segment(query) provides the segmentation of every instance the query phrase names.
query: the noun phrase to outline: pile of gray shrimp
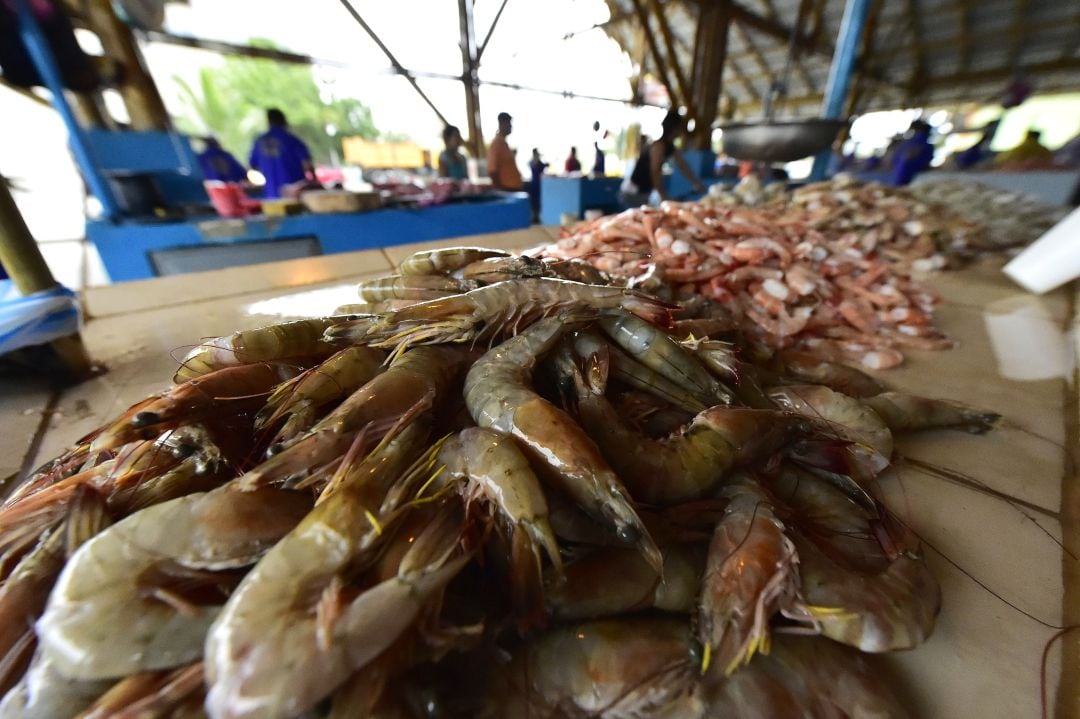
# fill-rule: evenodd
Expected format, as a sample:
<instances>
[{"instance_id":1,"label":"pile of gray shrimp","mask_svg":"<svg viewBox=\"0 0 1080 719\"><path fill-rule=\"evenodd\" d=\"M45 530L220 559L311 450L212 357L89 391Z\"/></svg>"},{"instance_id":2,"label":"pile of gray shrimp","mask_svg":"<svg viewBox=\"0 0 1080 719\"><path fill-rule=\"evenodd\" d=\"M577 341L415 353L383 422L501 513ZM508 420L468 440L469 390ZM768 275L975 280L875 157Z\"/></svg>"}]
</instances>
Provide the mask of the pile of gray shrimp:
<instances>
[{"instance_id":1,"label":"pile of gray shrimp","mask_svg":"<svg viewBox=\"0 0 1080 719\"><path fill-rule=\"evenodd\" d=\"M585 261L552 261L469 247L412 254L394 276L360 284L361 303L326 316L244 331L199 345L182 363L170 388L139 403L27 477L0 506L0 717L379 717L680 718L711 717L899 717L907 713L869 655L914 647L931 635L941 592L911 531L874 497L874 479L891 465L894 433L941 428L985 432L998 417L958 404L893 392L858 370L795 351L768 349L720 321L685 325L685 308L638 289L615 285Z\"/></svg>"}]
</instances>

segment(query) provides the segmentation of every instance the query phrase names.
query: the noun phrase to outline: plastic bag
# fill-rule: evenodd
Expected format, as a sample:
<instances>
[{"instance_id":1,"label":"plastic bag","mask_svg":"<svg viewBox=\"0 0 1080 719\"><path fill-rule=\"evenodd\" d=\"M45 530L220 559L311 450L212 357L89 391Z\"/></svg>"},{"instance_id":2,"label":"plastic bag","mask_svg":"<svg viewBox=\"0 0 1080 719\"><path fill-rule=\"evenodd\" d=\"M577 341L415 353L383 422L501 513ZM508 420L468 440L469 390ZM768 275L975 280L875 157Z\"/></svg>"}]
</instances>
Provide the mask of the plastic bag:
<instances>
[{"instance_id":1,"label":"plastic bag","mask_svg":"<svg viewBox=\"0 0 1080 719\"><path fill-rule=\"evenodd\" d=\"M11 280L0 280L0 355L7 353L26 346L46 343L55 339L73 334L79 330L80 317L75 293L61 286L26 296L20 294Z\"/></svg>"}]
</instances>

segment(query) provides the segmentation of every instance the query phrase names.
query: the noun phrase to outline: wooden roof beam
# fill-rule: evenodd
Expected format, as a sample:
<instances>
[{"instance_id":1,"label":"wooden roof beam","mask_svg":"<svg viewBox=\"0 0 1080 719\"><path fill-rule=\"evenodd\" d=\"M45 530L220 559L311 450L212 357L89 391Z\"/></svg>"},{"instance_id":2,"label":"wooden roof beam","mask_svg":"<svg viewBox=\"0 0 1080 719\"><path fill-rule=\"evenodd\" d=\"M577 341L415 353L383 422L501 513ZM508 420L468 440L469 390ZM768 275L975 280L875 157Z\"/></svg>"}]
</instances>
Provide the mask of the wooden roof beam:
<instances>
[{"instance_id":1,"label":"wooden roof beam","mask_svg":"<svg viewBox=\"0 0 1080 719\"><path fill-rule=\"evenodd\" d=\"M692 102L693 95L675 50L675 45L669 23L658 0L650 0L650 6L660 30L670 65L684 103Z\"/></svg>"},{"instance_id":2,"label":"wooden roof beam","mask_svg":"<svg viewBox=\"0 0 1080 719\"><path fill-rule=\"evenodd\" d=\"M742 25L736 23L734 28L744 46L748 48L750 55L754 60L760 74L768 79L770 86L776 83L776 77L768 63L752 38Z\"/></svg>"},{"instance_id":3,"label":"wooden roof beam","mask_svg":"<svg viewBox=\"0 0 1080 719\"><path fill-rule=\"evenodd\" d=\"M1007 65L1015 69L1019 69L1019 63L1026 36L1024 25L1024 19L1029 4L1028 0L1016 0L1014 10L1014 15L1010 31L1010 42Z\"/></svg>"},{"instance_id":4,"label":"wooden roof beam","mask_svg":"<svg viewBox=\"0 0 1080 719\"><path fill-rule=\"evenodd\" d=\"M818 89L799 57L799 48L795 47L792 62L793 66L803 84L810 93L816 92ZM802 33L804 19L808 17L811 4L815 0L800 0L796 15L797 32ZM778 19L778 14L771 0L761 0L767 17L774 20Z\"/></svg>"},{"instance_id":5,"label":"wooden roof beam","mask_svg":"<svg viewBox=\"0 0 1080 719\"><path fill-rule=\"evenodd\" d=\"M654 36L649 19L649 14L644 4L644 0L631 0L641 26L644 30L644 35L658 75L667 90L673 106L677 107L685 104L686 99L678 97L677 92L678 88L672 83L665 58L661 52Z\"/></svg>"},{"instance_id":6,"label":"wooden roof beam","mask_svg":"<svg viewBox=\"0 0 1080 719\"><path fill-rule=\"evenodd\" d=\"M732 2L730 6L731 19L735 22L780 40L789 41L791 37L791 29L777 21L759 15L736 3ZM834 51L833 46L819 38L815 38L803 33L796 33L795 45L798 49L818 55L831 58ZM867 75L881 82L892 82L890 79L876 72L867 71L863 63L856 62L855 72Z\"/></svg>"},{"instance_id":7,"label":"wooden roof beam","mask_svg":"<svg viewBox=\"0 0 1080 719\"><path fill-rule=\"evenodd\" d=\"M932 77L928 79L928 86L935 87L950 85L959 85L1000 80L1007 80L1013 76L1015 68L1009 65L1005 65L995 68L978 70L946 76ZM1033 74L1047 74L1057 72L1068 73L1080 71L1080 57L1068 57L1028 65L1024 69Z\"/></svg>"},{"instance_id":8,"label":"wooden roof beam","mask_svg":"<svg viewBox=\"0 0 1080 719\"><path fill-rule=\"evenodd\" d=\"M971 8L968 0L961 3L958 21L958 27L959 53L958 64L959 72L966 72L970 63L970 56L971 42L970 38L971 28Z\"/></svg>"}]
</instances>

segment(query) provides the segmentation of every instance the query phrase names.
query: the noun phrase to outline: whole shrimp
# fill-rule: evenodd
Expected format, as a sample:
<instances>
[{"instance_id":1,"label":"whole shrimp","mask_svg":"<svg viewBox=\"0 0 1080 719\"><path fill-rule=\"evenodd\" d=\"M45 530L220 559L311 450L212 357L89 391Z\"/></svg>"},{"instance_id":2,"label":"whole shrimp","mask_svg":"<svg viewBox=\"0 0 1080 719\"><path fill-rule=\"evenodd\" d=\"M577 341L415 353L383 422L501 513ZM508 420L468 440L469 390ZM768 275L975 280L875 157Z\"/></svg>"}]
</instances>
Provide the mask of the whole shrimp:
<instances>
[{"instance_id":1,"label":"whole shrimp","mask_svg":"<svg viewBox=\"0 0 1080 719\"><path fill-rule=\"evenodd\" d=\"M728 675L751 660L758 651L768 652L770 639L769 622L777 611L788 606L794 598L798 584L797 558L795 547L785 534L783 525L774 512L774 502L765 490L748 477L724 489L723 495L730 500L723 518L717 525L709 549L704 578L701 587L698 635L721 671Z\"/></svg>"},{"instance_id":2,"label":"whole shrimp","mask_svg":"<svg viewBox=\"0 0 1080 719\"><path fill-rule=\"evenodd\" d=\"M500 717L527 717L539 719L584 719L588 717L603 717L607 719L628 719L647 716L689 691L693 685L696 671L691 633L685 621L663 619L620 619L566 625L531 639L515 651L509 664L498 668L486 687L484 707L474 715L486 719Z\"/></svg>"},{"instance_id":3,"label":"whole shrimp","mask_svg":"<svg viewBox=\"0 0 1080 719\"><path fill-rule=\"evenodd\" d=\"M274 441L287 441L309 428L302 418L315 413L309 411L352 393L369 381L378 373L386 354L376 349L356 345L339 351L319 365L276 388L256 415L255 428L259 428L271 425L286 417L285 425L276 433Z\"/></svg>"},{"instance_id":4,"label":"whole shrimp","mask_svg":"<svg viewBox=\"0 0 1080 719\"><path fill-rule=\"evenodd\" d=\"M509 257L510 253L500 250L476 247L467 247L463 246L420 251L413 253L399 263L399 270L402 275L415 276L448 274L473 263L490 258Z\"/></svg>"},{"instance_id":5,"label":"whole shrimp","mask_svg":"<svg viewBox=\"0 0 1080 719\"><path fill-rule=\"evenodd\" d=\"M46 654L66 677L83 680L120 677L140 671L169 668L200 658L205 633L226 595L213 586L218 581L208 573L248 566L300 521L311 505L308 494L274 489L240 492L231 484L210 492L186 496L143 509L99 533L75 552L63 569L36 629ZM187 596L192 584L211 588Z\"/></svg>"},{"instance_id":6,"label":"whole shrimp","mask_svg":"<svg viewBox=\"0 0 1080 719\"><path fill-rule=\"evenodd\" d=\"M459 280L454 278L437 275L391 275L360 281L357 287L360 298L365 302L377 302L391 299L426 301L462 293L477 287L477 283Z\"/></svg>"},{"instance_id":7,"label":"whole shrimp","mask_svg":"<svg viewBox=\"0 0 1080 719\"><path fill-rule=\"evenodd\" d=\"M295 365L285 362L259 362L227 367L198 376L131 407L118 419L103 429L92 442L92 450L97 451L114 448L138 439L151 439L170 429L189 424L197 423L222 414L238 414L258 407L275 386L296 376L301 369Z\"/></svg>"},{"instance_id":8,"label":"whole shrimp","mask_svg":"<svg viewBox=\"0 0 1080 719\"><path fill-rule=\"evenodd\" d=\"M293 535L304 542L284 541L255 568L236 590L206 638L206 666L209 689L206 706L212 719L240 717L292 717L309 709L399 639L411 627L425 607L470 559L470 554L457 552L460 518L444 510L412 542L395 576L368 588L349 602L339 577L356 554L350 526L336 523L319 527L346 492L342 491L320 506L329 508L315 514L319 521L309 520ZM358 505L348 517L354 525L365 521ZM324 545L316 560L310 555Z\"/></svg>"},{"instance_id":9,"label":"whole shrimp","mask_svg":"<svg viewBox=\"0 0 1080 719\"><path fill-rule=\"evenodd\" d=\"M552 349L569 326L563 317L552 317L535 323L522 333L487 352L468 372L464 390L466 406L477 425L513 436L534 465L543 470L543 475L595 519L611 529L625 542L636 544L644 553L649 563L659 571L662 561L658 549L639 518L622 483L602 457L595 444L569 416L536 393L531 386L532 372L539 358Z\"/></svg>"},{"instance_id":10,"label":"whole shrimp","mask_svg":"<svg viewBox=\"0 0 1080 719\"><path fill-rule=\"evenodd\" d=\"M716 407L705 410L696 415L684 432L659 440L647 437L627 425L603 394L603 387L586 381L577 371L571 380L577 388L577 412L582 425L630 488L632 496L647 503L670 504L704 496L725 481L725 474L735 467L778 450L794 437L808 430L807 423L799 418L768 410Z\"/></svg>"},{"instance_id":11,"label":"whole shrimp","mask_svg":"<svg viewBox=\"0 0 1080 719\"><path fill-rule=\"evenodd\" d=\"M798 551L800 580L799 597L785 613L808 623L822 635L871 653L913 648L931 634L941 602L941 591L923 558L914 535L879 508L866 508L823 480L783 464L777 476L769 481L774 494L788 508L787 533Z\"/></svg>"},{"instance_id":12,"label":"whole shrimp","mask_svg":"<svg viewBox=\"0 0 1080 719\"><path fill-rule=\"evenodd\" d=\"M544 550L558 575L562 574L562 562L554 535L548 520L548 506L539 482L524 456L509 437L487 429L473 427L462 431L444 443L436 459L446 467L445 478L462 483L461 491L467 507L481 500L491 505L510 527L513 594L523 616L520 623L527 625L537 620L542 613L543 607L527 607L528 597L539 595L542 568L540 550Z\"/></svg>"},{"instance_id":13,"label":"whole shrimp","mask_svg":"<svg viewBox=\"0 0 1080 719\"><path fill-rule=\"evenodd\" d=\"M399 351L412 345L451 342L473 342L490 341L503 334L511 334L537 320L570 311L623 309L655 322L666 325L671 307L663 302L622 288L591 285L550 278L532 278L491 284L466 293L420 303L374 318L364 318L340 323L328 329L325 335L329 341L357 342L380 347L394 347Z\"/></svg>"},{"instance_id":14,"label":"whole shrimp","mask_svg":"<svg viewBox=\"0 0 1080 719\"><path fill-rule=\"evenodd\" d=\"M177 384L223 368L290 358L319 358L329 356L335 349L322 341L322 335L326 328L335 323L340 318L329 317L293 321L250 330L238 331L231 335L210 340L191 350L181 363L173 379Z\"/></svg>"}]
</instances>

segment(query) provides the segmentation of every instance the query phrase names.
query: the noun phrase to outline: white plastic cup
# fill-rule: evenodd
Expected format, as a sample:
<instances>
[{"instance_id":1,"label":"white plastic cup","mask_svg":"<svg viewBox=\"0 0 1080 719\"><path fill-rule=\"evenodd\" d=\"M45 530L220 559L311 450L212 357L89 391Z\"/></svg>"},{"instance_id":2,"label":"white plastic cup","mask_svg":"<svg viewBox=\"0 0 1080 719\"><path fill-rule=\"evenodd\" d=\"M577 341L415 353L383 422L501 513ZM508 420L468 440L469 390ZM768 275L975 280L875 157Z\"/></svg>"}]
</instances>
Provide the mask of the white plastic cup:
<instances>
[{"instance_id":1,"label":"white plastic cup","mask_svg":"<svg viewBox=\"0 0 1080 719\"><path fill-rule=\"evenodd\" d=\"M1014 281L1029 291L1038 294L1046 293L1080 276L1080 208L1076 208L1005 266L1002 271Z\"/></svg>"}]
</instances>

